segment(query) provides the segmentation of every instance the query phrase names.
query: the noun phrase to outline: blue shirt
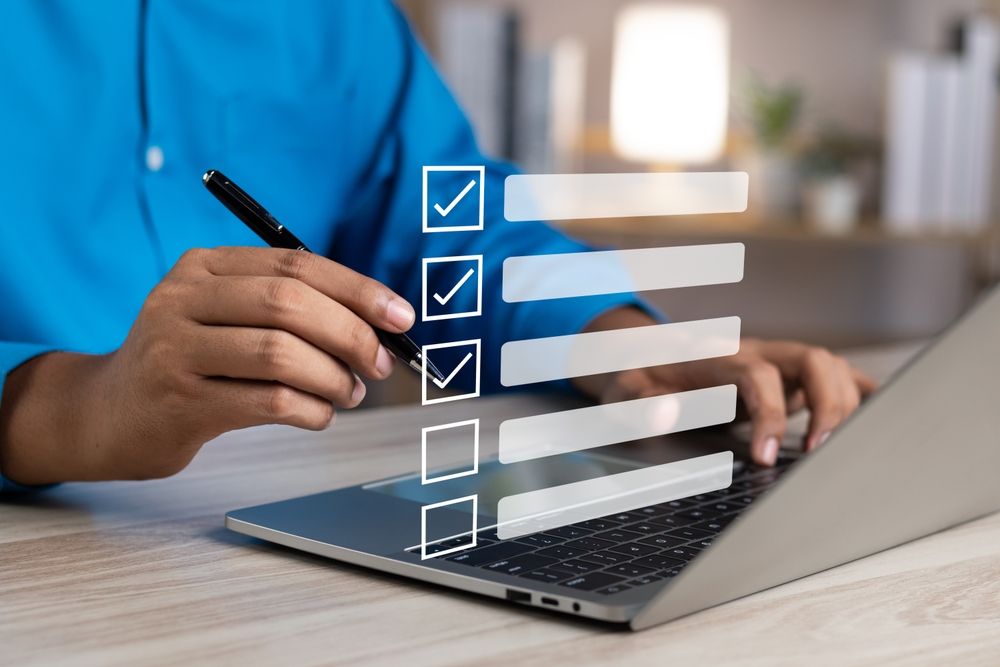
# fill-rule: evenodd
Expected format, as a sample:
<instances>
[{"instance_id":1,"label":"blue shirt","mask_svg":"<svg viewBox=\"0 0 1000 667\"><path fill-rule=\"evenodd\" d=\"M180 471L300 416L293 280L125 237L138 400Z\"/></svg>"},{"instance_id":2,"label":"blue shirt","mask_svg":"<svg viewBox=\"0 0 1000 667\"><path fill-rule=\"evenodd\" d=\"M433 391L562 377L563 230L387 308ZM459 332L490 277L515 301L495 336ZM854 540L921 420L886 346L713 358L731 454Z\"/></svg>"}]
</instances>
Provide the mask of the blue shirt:
<instances>
[{"instance_id":1,"label":"blue shirt","mask_svg":"<svg viewBox=\"0 0 1000 667\"><path fill-rule=\"evenodd\" d=\"M262 244L202 188L201 175L208 168L220 169L253 194L313 250L384 282L420 308L421 258L483 253L483 316L416 325L412 336L423 343L483 338L482 382L485 392L499 387L499 348L505 341L577 332L598 313L634 298L624 295L509 305L500 299L502 260L508 256L577 251L583 247L542 223L506 223L502 216L503 180L513 167L480 154L469 124L395 7L386 0L219 1L181 0L132 2L7 0L0 4L0 240L0 379L28 358L53 350L106 354L121 345L147 294L187 248ZM422 233L422 167L426 165L486 165L484 231L428 234Z\"/></svg>"}]
</instances>

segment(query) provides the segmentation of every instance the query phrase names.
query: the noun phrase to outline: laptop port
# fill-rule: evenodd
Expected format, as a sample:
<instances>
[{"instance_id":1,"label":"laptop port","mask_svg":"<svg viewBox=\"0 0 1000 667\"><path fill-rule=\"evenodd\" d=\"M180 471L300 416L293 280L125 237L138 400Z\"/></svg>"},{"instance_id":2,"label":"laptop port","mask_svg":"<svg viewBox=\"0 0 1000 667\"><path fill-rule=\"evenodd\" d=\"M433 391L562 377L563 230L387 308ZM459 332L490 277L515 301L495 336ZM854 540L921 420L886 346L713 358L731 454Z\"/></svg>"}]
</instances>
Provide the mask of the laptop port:
<instances>
[{"instance_id":1,"label":"laptop port","mask_svg":"<svg viewBox=\"0 0 1000 667\"><path fill-rule=\"evenodd\" d=\"M506 599L515 602L526 603L530 604L532 598L531 593L511 589L507 589L506 594Z\"/></svg>"},{"instance_id":2,"label":"laptop port","mask_svg":"<svg viewBox=\"0 0 1000 667\"><path fill-rule=\"evenodd\" d=\"M559 602L555 599L550 597L542 597L541 602L546 605L559 606Z\"/></svg>"}]
</instances>

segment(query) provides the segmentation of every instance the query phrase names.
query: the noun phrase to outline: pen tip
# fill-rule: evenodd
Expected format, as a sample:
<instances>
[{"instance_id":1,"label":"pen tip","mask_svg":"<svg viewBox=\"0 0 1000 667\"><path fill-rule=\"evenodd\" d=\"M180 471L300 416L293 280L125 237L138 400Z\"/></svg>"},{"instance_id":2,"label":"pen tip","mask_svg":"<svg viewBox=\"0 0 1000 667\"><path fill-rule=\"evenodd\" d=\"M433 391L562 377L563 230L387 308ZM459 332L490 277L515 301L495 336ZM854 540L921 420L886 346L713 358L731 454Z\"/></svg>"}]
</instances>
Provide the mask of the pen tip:
<instances>
[{"instance_id":1,"label":"pen tip","mask_svg":"<svg viewBox=\"0 0 1000 667\"><path fill-rule=\"evenodd\" d=\"M214 176L215 171L214 169L210 169L205 172L202 179L203 183L207 183L212 176L213 174Z\"/></svg>"}]
</instances>

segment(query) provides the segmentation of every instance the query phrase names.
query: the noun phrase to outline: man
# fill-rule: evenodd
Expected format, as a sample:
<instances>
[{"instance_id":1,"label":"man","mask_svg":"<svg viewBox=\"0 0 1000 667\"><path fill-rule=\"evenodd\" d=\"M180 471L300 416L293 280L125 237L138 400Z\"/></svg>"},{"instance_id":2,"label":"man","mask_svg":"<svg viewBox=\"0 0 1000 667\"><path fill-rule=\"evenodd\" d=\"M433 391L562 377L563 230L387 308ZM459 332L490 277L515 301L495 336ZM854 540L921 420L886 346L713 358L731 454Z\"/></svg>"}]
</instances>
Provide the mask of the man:
<instances>
[{"instance_id":1,"label":"man","mask_svg":"<svg viewBox=\"0 0 1000 667\"><path fill-rule=\"evenodd\" d=\"M384 379L393 369L393 356L379 344L372 326L400 333L414 326L421 258L483 253L484 316L417 327L415 337L436 342L482 336L484 386L497 388L498 348L507 340L652 324L654 318L629 294L509 306L499 297L500 265L506 256L572 251L583 248L544 225L504 224L497 195L510 168L480 155L468 124L393 5L383 0L222 3L148 1L131 3L14 1L0 7L0 69L5 96L0 141L4 242L0 248L0 468L7 489L75 480L139 479L171 475L185 467L205 442L228 430L268 423L325 429L338 408L353 408L365 398L365 378ZM796 343L746 341L734 357L580 379L575 386L598 400L612 401L735 382L753 423L752 456L763 465L774 464L787 412L807 404L813 412L805 446L812 450L856 407L871 382L825 350ZM486 165L487 220L483 232L421 234L421 165ZM265 248L200 186L200 174L218 167L255 194L321 256Z\"/></svg>"}]
</instances>

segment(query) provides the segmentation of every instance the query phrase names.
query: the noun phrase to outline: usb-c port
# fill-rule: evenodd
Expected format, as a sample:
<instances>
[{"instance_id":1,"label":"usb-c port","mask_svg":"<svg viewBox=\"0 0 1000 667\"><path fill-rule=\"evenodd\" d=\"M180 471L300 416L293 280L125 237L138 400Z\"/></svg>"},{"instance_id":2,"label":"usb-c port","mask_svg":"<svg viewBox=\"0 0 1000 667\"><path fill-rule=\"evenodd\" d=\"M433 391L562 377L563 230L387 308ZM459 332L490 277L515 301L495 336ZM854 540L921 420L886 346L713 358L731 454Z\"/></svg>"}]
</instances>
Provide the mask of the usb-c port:
<instances>
[{"instance_id":1,"label":"usb-c port","mask_svg":"<svg viewBox=\"0 0 1000 667\"><path fill-rule=\"evenodd\" d=\"M540 601L544 604L554 606L559 606L559 602L555 599L550 597L542 597Z\"/></svg>"}]
</instances>

